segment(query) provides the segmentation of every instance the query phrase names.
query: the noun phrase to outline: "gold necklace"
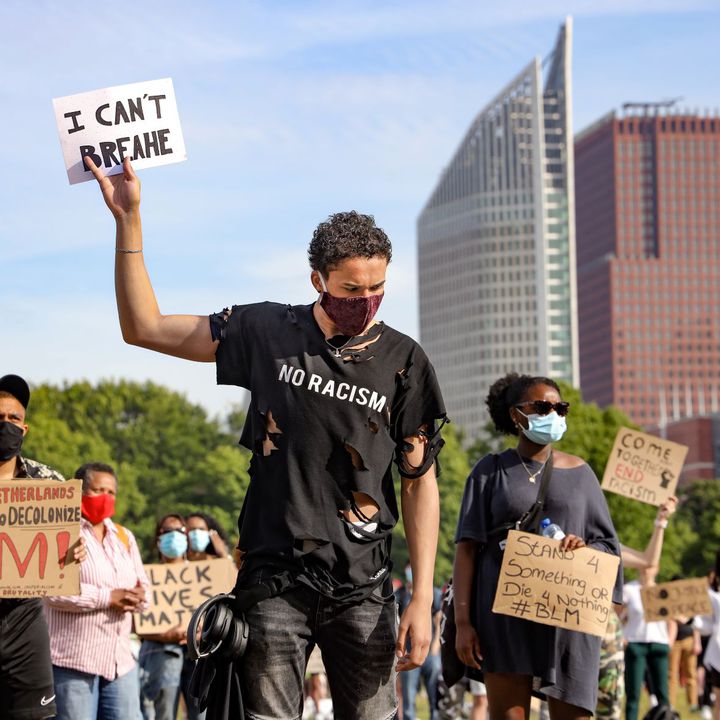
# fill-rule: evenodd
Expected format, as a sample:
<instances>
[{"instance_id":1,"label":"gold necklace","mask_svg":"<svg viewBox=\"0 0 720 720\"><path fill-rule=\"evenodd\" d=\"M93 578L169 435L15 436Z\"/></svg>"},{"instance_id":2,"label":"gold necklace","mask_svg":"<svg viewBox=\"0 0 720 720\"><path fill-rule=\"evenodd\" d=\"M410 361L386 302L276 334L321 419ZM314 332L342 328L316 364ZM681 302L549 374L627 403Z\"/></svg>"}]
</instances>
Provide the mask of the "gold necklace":
<instances>
[{"instance_id":1,"label":"gold necklace","mask_svg":"<svg viewBox=\"0 0 720 720\"><path fill-rule=\"evenodd\" d=\"M528 476L529 482L535 484L537 477L542 471L547 463L547 459L543 462L539 470L534 473L531 473L525 462L516 447L515 451Z\"/></svg>"}]
</instances>

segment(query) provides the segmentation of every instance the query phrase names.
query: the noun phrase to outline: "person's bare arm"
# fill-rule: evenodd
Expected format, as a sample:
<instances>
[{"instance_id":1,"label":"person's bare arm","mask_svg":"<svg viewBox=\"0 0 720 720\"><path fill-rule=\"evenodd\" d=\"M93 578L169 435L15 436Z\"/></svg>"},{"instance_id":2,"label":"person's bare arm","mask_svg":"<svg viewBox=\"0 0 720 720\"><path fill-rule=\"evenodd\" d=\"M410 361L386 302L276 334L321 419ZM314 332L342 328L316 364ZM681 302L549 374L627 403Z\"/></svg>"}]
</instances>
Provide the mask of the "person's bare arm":
<instances>
[{"instance_id":1,"label":"person's bare arm","mask_svg":"<svg viewBox=\"0 0 720 720\"><path fill-rule=\"evenodd\" d=\"M482 656L480 641L472 623L471 614L471 600L478 546L477 541L464 539L457 542L456 547L453 570L453 583L456 632L456 651L459 658L465 665L479 669Z\"/></svg>"},{"instance_id":2,"label":"person's bare arm","mask_svg":"<svg viewBox=\"0 0 720 720\"><path fill-rule=\"evenodd\" d=\"M217 343L212 340L208 317L189 315L162 315L159 308L144 261L142 250L142 229L140 211L140 182L133 170L129 158L125 157L122 174L104 177L89 156L85 161L99 184L105 201L116 221L116 244L115 283L118 312L123 337L126 342L167 354L191 360L209 362L214 361Z\"/></svg>"},{"instance_id":3,"label":"person's bare arm","mask_svg":"<svg viewBox=\"0 0 720 720\"><path fill-rule=\"evenodd\" d=\"M439 496L434 465L417 479L401 477L401 505L411 568L413 576L413 591L411 600L401 618L396 648L398 659L397 667L399 671L411 669L422 665L427 655L431 639L431 613L433 597L433 577L439 525ZM407 467L418 468L422 465L427 439L421 436L405 439L413 447L404 454ZM409 634L412 650L406 656L404 647Z\"/></svg>"},{"instance_id":4,"label":"person's bare arm","mask_svg":"<svg viewBox=\"0 0 720 720\"><path fill-rule=\"evenodd\" d=\"M664 537L665 526L669 517L675 512L677 500L674 496L659 506L652 535L648 544L644 551L639 551L621 544L621 554L623 565L628 568L635 569L644 569L650 567L659 567Z\"/></svg>"}]
</instances>

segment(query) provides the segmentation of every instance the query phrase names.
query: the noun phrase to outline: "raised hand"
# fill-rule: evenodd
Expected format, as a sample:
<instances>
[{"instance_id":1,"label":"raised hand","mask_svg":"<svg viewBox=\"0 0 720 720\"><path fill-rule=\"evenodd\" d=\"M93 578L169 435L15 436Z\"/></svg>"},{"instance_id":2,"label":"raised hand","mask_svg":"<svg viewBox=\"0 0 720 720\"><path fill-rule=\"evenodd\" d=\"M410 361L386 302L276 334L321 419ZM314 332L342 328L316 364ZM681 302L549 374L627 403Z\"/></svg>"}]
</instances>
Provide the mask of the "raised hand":
<instances>
[{"instance_id":1,"label":"raised hand","mask_svg":"<svg viewBox=\"0 0 720 720\"><path fill-rule=\"evenodd\" d=\"M123 161L123 172L112 176L104 176L90 156L86 156L84 160L87 166L91 170L101 189L106 204L115 218L120 219L139 209L140 201L140 181L133 170L129 157L125 157Z\"/></svg>"}]
</instances>

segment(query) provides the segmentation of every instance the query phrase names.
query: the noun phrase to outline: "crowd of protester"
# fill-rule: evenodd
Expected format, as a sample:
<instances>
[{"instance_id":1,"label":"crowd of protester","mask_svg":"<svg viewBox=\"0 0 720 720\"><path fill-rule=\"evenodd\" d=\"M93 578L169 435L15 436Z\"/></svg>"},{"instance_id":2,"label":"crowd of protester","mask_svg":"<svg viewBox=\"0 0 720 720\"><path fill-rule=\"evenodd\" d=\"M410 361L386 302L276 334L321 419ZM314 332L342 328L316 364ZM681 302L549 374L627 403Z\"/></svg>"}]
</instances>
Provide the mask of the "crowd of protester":
<instances>
[{"instance_id":1,"label":"crowd of protester","mask_svg":"<svg viewBox=\"0 0 720 720\"><path fill-rule=\"evenodd\" d=\"M534 678L552 678L552 690L546 689L540 715L561 718L597 717L637 720L642 687L646 687L652 704L661 709L674 706L683 685L690 711L720 720L720 563L708 574L713 615L706 617L678 617L656 622L645 622L640 590L656 583L665 529L676 505L675 497L659 507L650 542L642 552L619 544L600 486L585 462L551 448L562 435L568 410L557 385L550 380L510 375L493 384L487 402L497 429L518 437L517 447L480 459L467 480L456 537L457 551L453 575L458 656L466 666L482 672L483 682L469 676L450 687L444 681L440 649L443 614L440 589L435 590L431 611L432 639L424 664L397 675L400 720L416 719L418 693L424 687L430 720L506 718L511 707L522 705L528 718ZM121 481L111 465L88 461L73 473L82 483L79 595L47 597L43 601L54 691L40 682L44 710L64 719L145 720L206 719L187 689L194 664L187 654L185 625L141 637L134 634L133 613L148 609L148 580L133 532L113 519ZM604 639L490 613L502 554L479 551L498 541L493 529L531 505L537 491L536 480L548 472L556 473L542 511L564 528L563 548L596 547L620 556L626 569L637 569L640 578L622 585L618 576L613 598L621 612L612 613ZM157 520L154 541L158 562L174 565L216 558L234 561L226 532L207 513L166 513ZM326 720L334 716L321 657L316 649L308 661L303 719ZM13 375L0 379L0 422L20 428L5 435L20 439L27 431L25 416L30 390ZM17 453L8 459L0 453L0 478L30 477L62 479L57 472ZM0 600L5 648L18 640L8 637L7 622L38 607L36 600ZM395 600L401 614L413 596L412 568L408 563L403 578L395 578ZM12 703L21 695L22 682L0 664L0 686ZM40 677L45 656L36 632L34 656L26 658L33 673ZM46 632L39 616L34 615L34 629ZM24 717L51 717L29 712ZM554 426L544 421L552 414Z\"/></svg>"}]
</instances>

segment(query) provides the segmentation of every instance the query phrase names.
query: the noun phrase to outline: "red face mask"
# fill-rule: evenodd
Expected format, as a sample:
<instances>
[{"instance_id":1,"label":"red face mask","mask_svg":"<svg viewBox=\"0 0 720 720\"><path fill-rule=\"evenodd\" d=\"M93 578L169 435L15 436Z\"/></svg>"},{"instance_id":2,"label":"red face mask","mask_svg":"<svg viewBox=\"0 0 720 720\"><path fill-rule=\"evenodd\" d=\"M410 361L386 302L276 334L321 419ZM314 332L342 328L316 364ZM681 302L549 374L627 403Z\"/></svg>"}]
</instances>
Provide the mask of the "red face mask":
<instances>
[{"instance_id":1,"label":"red face mask","mask_svg":"<svg viewBox=\"0 0 720 720\"><path fill-rule=\"evenodd\" d=\"M376 295L340 298L332 295L328 292L324 279L320 276L323 289L320 300L320 305L328 316L343 335L354 337L362 332L374 317L384 297L384 293Z\"/></svg>"},{"instance_id":2,"label":"red face mask","mask_svg":"<svg viewBox=\"0 0 720 720\"><path fill-rule=\"evenodd\" d=\"M103 493L98 495L83 495L81 501L81 507L82 515L95 526L107 518L112 517L115 511L115 497L108 493Z\"/></svg>"}]
</instances>

